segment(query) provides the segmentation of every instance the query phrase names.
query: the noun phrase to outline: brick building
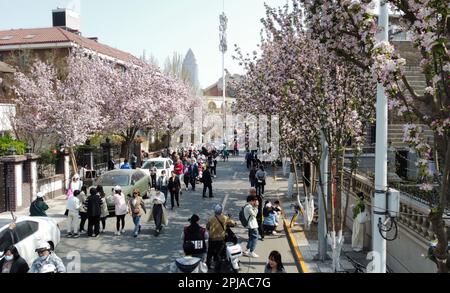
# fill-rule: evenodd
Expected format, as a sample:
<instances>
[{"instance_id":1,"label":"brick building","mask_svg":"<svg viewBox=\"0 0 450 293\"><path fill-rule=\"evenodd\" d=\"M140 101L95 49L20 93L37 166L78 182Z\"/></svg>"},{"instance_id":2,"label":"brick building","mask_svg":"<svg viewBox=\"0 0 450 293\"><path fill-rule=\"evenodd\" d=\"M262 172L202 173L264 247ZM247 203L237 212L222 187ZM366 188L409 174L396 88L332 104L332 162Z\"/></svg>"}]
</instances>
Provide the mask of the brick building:
<instances>
[{"instance_id":1,"label":"brick building","mask_svg":"<svg viewBox=\"0 0 450 293\"><path fill-rule=\"evenodd\" d=\"M23 72L37 58L44 60L51 60L57 64L63 62L64 58L68 56L73 48L83 47L86 50L96 54L101 58L108 61L119 65L132 62L137 62L140 60L131 54L130 54L111 47L105 44L100 43L97 38L88 38L83 36L79 30L79 17L68 9L58 9L53 11L53 27L44 28L22 29L15 29L0 31L0 54L1 68L8 72L0 74L10 74L13 67ZM12 91L7 91L7 83L12 81L12 77L6 77L0 89L0 121L8 121L8 112L14 111ZM10 130L10 125L6 123L0 127L0 132ZM9 66L4 63L5 61Z\"/></svg>"}]
</instances>

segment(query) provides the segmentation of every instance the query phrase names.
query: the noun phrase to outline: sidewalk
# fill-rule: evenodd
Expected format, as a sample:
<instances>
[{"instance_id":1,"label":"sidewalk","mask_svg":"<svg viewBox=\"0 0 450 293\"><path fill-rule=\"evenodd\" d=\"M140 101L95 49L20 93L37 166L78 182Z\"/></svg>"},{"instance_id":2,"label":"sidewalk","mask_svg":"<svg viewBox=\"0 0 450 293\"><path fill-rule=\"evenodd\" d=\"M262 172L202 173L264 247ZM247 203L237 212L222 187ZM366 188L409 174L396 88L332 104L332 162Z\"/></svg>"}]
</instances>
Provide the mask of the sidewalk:
<instances>
[{"instance_id":1,"label":"sidewalk","mask_svg":"<svg viewBox=\"0 0 450 293\"><path fill-rule=\"evenodd\" d=\"M299 273L294 254L289 244L286 232L284 231L282 221L280 221L280 225L277 228L278 235L265 236L264 240L257 242L255 253L259 255L259 258L249 258L245 256L240 257L241 267L240 273L264 273L265 267L268 261L269 254L274 250L279 251L282 256L282 261L287 273ZM240 208L245 205L245 202L250 186L248 182L248 173L243 156L235 157L230 155L230 166L235 172L233 180L233 187L239 190L241 195L229 195L226 212L236 216L234 220L240 221L237 218ZM271 167L267 167L267 183L263 201L269 200L274 201L278 199L282 199L283 195L287 192L287 185L282 181L274 181L273 175L271 171ZM240 240L242 249L245 250L248 239L248 230L242 227L239 222L238 227L232 229Z\"/></svg>"},{"instance_id":2,"label":"sidewalk","mask_svg":"<svg viewBox=\"0 0 450 293\"><path fill-rule=\"evenodd\" d=\"M64 215L66 208L66 195L64 195L47 201L46 202L49 207L47 211L47 215L52 218L56 220L59 225L67 219ZM11 212L0 213L0 227L10 223L12 219ZM29 216L29 207L13 213L17 217Z\"/></svg>"},{"instance_id":3,"label":"sidewalk","mask_svg":"<svg viewBox=\"0 0 450 293\"><path fill-rule=\"evenodd\" d=\"M271 251L275 250L279 251L282 256L283 264L287 273L299 273L300 271L295 258L295 253L291 248L288 240L288 236L283 226L283 218L282 218L277 229L278 235L265 236L264 241L258 241L256 252L261 258L255 259L250 259L252 263L246 264L245 262L249 259L245 257L241 258L241 262L243 263L241 273L264 273L264 267L267 263L267 258ZM273 202L276 200L285 201L285 195L287 192L287 182L279 177L283 175L278 168L276 172L277 176L276 180L274 180L272 169L273 168L269 167L266 169L267 173L267 184L263 200L263 204L267 200ZM243 238L247 239L248 237L245 232L245 235L239 235Z\"/></svg>"},{"instance_id":4,"label":"sidewalk","mask_svg":"<svg viewBox=\"0 0 450 293\"><path fill-rule=\"evenodd\" d=\"M302 259L304 265L308 273L333 273L331 256L332 254L331 247L328 246L328 253L329 259L323 262L314 259L318 252L318 239L317 224L312 224L309 231L304 231L303 219L300 215L297 219L297 223L290 229L291 234L294 238ZM342 272L355 272L355 267L348 259L346 255L356 262L366 267L370 261L366 259L367 252L354 252L351 247L351 231L344 231L344 244L342 250L340 259L341 269ZM296 198L287 198L285 195L285 199L282 203L285 213L286 221L288 226L291 219L295 212L291 206L291 204L297 203ZM288 183L286 178L280 179L287 186ZM301 196L303 197L303 186L300 185Z\"/></svg>"}]
</instances>

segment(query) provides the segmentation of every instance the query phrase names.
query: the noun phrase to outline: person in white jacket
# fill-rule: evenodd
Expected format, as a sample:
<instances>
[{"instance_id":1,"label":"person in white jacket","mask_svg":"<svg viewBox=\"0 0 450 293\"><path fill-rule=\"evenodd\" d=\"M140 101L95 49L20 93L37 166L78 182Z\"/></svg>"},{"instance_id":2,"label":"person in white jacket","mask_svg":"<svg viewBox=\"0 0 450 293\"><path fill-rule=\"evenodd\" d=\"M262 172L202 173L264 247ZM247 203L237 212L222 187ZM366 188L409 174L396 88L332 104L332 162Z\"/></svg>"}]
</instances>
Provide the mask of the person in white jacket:
<instances>
[{"instance_id":1,"label":"person in white jacket","mask_svg":"<svg viewBox=\"0 0 450 293\"><path fill-rule=\"evenodd\" d=\"M166 217L165 212L166 212L164 206L166 199L164 193L159 190L159 186L157 185L155 190L152 194L150 198L150 201L153 205L151 216L154 220L155 224L155 236L159 235L162 229L162 224L166 225L168 223L164 223L163 219Z\"/></svg>"},{"instance_id":2,"label":"person in white jacket","mask_svg":"<svg viewBox=\"0 0 450 293\"><path fill-rule=\"evenodd\" d=\"M247 196L247 204L244 209L244 215L248 221L248 226L246 227L248 230L248 235L249 239L247 245L247 249L243 254L249 257L257 258L259 257L255 252L256 247L259 235L258 230L258 224L257 220L258 208L259 203L256 196Z\"/></svg>"},{"instance_id":3,"label":"person in white jacket","mask_svg":"<svg viewBox=\"0 0 450 293\"><path fill-rule=\"evenodd\" d=\"M128 206L126 202L125 196L122 192L122 190L120 186L115 186L114 191L113 199L115 206L115 213L117 221L116 224L116 228L117 230L116 235L119 236L124 233L125 233L125 216L127 215L128 211Z\"/></svg>"},{"instance_id":4,"label":"person in white jacket","mask_svg":"<svg viewBox=\"0 0 450 293\"><path fill-rule=\"evenodd\" d=\"M67 237L72 237L77 238L80 236L79 233L79 219L80 215L79 213L81 205L81 203L78 197L80 193L80 190L75 190L74 195L67 200L67 204L66 209L68 210L67 229L68 232Z\"/></svg>"}]
</instances>

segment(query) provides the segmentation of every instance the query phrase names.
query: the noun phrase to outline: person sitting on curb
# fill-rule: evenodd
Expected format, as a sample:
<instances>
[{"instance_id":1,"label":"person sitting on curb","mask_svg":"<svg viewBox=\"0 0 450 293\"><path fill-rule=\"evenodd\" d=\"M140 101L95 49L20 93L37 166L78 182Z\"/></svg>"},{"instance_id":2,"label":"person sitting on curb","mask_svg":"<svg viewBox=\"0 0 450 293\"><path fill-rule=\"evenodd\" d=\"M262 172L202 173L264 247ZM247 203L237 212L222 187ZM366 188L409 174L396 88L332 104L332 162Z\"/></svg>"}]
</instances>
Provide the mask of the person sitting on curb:
<instances>
[{"instance_id":1,"label":"person sitting on curb","mask_svg":"<svg viewBox=\"0 0 450 293\"><path fill-rule=\"evenodd\" d=\"M264 218L263 225L263 230L266 235L271 235L271 234L275 235L277 234L276 229L277 222L276 217L276 213L273 209L273 207L271 203L270 202L266 202L263 213Z\"/></svg>"},{"instance_id":2,"label":"person sitting on curb","mask_svg":"<svg viewBox=\"0 0 450 293\"><path fill-rule=\"evenodd\" d=\"M36 196L37 196L36 200L31 203L30 210L30 216L33 217L48 217L46 213L46 210L50 209L49 208L47 204L45 203L44 196L45 196L43 192L38 192Z\"/></svg>"},{"instance_id":3,"label":"person sitting on curb","mask_svg":"<svg viewBox=\"0 0 450 293\"><path fill-rule=\"evenodd\" d=\"M183 248L185 256L176 260L170 267L170 273L182 273L186 274L191 273L207 273L208 269L206 265L201 258L195 257L193 255L195 251L195 246L193 242L186 242L183 244Z\"/></svg>"}]
</instances>

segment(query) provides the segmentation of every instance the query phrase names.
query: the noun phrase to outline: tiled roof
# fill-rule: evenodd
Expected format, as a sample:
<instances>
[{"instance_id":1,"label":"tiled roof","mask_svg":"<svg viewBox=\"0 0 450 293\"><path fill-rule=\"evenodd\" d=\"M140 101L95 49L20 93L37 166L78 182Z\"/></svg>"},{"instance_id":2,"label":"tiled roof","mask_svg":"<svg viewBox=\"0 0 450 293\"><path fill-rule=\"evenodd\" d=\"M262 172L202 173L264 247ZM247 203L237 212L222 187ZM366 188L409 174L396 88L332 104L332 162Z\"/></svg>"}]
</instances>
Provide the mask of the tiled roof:
<instances>
[{"instance_id":1,"label":"tiled roof","mask_svg":"<svg viewBox=\"0 0 450 293\"><path fill-rule=\"evenodd\" d=\"M73 42L83 47L108 56L127 62L138 61L136 57L130 54L100 43L94 40L89 39L68 31L62 28L56 27L49 28L27 29L17 29L2 31L0 31L0 50L2 46L19 45L30 45L39 44L58 43Z\"/></svg>"}]
</instances>

